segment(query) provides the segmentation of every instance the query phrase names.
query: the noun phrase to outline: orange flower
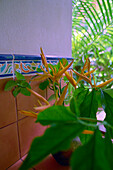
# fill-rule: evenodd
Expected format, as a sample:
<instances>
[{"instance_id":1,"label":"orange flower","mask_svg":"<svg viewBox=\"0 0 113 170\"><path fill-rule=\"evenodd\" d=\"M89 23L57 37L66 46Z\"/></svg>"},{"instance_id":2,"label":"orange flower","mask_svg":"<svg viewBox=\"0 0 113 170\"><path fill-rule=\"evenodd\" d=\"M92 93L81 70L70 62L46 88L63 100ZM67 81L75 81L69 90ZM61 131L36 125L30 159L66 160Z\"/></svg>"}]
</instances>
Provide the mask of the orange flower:
<instances>
[{"instance_id":1,"label":"orange flower","mask_svg":"<svg viewBox=\"0 0 113 170\"><path fill-rule=\"evenodd\" d=\"M70 83L68 83L65 88L62 94L56 104L57 105L62 105L63 102L68 88L68 84Z\"/></svg>"},{"instance_id":2,"label":"orange flower","mask_svg":"<svg viewBox=\"0 0 113 170\"><path fill-rule=\"evenodd\" d=\"M34 112L31 112L22 110L18 112L22 113L21 114L35 118L37 118L37 116L38 114Z\"/></svg>"},{"instance_id":3,"label":"orange flower","mask_svg":"<svg viewBox=\"0 0 113 170\"><path fill-rule=\"evenodd\" d=\"M46 69L47 69L47 70L49 74L49 70L46 58L41 47L40 48L41 52L40 56L41 55L42 62Z\"/></svg>"},{"instance_id":4,"label":"orange flower","mask_svg":"<svg viewBox=\"0 0 113 170\"><path fill-rule=\"evenodd\" d=\"M111 82L113 81L113 78L112 78L108 80L103 83L100 84L95 87L100 88L101 88L105 86Z\"/></svg>"},{"instance_id":5,"label":"orange flower","mask_svg":"<svg viewBox=\"0 0 113 170\"><path fill-rule=\"evenodd\" d=\"M33 90L26 87L28 91L29 91L39 99L39 101L41 101L47 104L48 105L50 105L48 101L42 96Z\"/></svg>"},{"instance_id":6,"label":"orange flower","mask_svg":"<svg viewBox=\"0 0 113 170\"><path fill-rule=\"evenodd\" d=\"M70 77L69 73L66 71L65 70L65 75L69 81L74 87L76 89L77 82L76 82L72 76L72 73ZM64 68L61 62L60 61L60 65L63 70Z\"/></svg>"}]
</instances>

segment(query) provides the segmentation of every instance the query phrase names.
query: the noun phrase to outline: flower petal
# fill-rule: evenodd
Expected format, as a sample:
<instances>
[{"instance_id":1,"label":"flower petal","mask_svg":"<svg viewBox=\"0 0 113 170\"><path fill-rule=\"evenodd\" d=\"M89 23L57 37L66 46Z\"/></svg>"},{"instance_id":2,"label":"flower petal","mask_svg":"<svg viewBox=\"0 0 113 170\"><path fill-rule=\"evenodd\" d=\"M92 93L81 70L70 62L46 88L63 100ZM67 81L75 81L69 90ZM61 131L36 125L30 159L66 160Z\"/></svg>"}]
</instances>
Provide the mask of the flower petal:
<instances>
[{"instance_id":1,"label":"flower petal","mask_svg":"<svg viewBox=\"0 0 113 170\"><path fill-rule=\"evenodd\" d=\"M84 80L87 81L93 88L93 86L90 79L86 76L84 76L84 75L79 73L76 71L72 69L74 73Z\"/></svg>"},{"instance_id":2,"label":"flower petal","mask_svg":"<svg viewBox=\"0 0 113 170\"><path fill-rule=\"evenodd\" d=\"M108 80L103 83L100 84L95 87L100 88L101 88L105 86L111 82L113 81L113 78L112 78Z\"/></svg>"},{"instance_id":3,"label":"flower petal","mask_svg":"<svg viewBox=\"0 0 113 170\"><path fill-rule=\"evenodd\" d=\"M62 105L63 101L64 101L65 97L68 87L68 84L70 83L68 83L65 88L62 94L56 104L57 105Z\"/></svg>"},{"instance_id":4,"label":"flower petal","mask_svg":"<svg viewBox=\"0 0 113 170\"><path fill-rule=\"evenodd\" d=\"M42 47L40 47L41 52L40 56L41 55L42 62L46 69L47 69L47 70L49 74L49 70L46 58L43 52Z\"/></svg>"},{"instance_id":5,"label":"flower petal","mask_svg":"<svg viewBox=\"0 0 113 170\"><path fill-rule=\"evenodd\" d=\"M32 112L21 110L19 112L24 115L32 117L37 118L37 115L39 114Z\"/></svg>"},{"instance_id":6,"label":"flower petal","mask_svg":"<svg viewBox=\"0 0 113 170\"><path fill-rule=\"evenodd\" d=\"M40 112L52 106L50 105L42 105L44 106L34 107L35 110Z\"/></svg>"},{"instance_id":7,"label":"flower petal","mask_svg":"<svg viewBox=\"0 0 113 170\"><path fill-rule=\"evenodd\" d=\"M40 81L44 80L48 78L51 78L51 75L49 74L42 74L40 77L36 78L35 78L31 81Z\"/></svg>"},{"instance_id":8,"label":"flower petal","mask_svg":"<svg viewBox=\"0 0 113 170\"><path fill-rule=\"evenodd\" d=\"M76 82L72 76L72 73L70 77L69 73L66 71L65 70L65 75L69 81L74 87L76 89L77 82ZM61 62L60 61L60 65L63 70L64 68Z\"/></svg>"},{"instance_id":9,"label":"flower petal","mask_svg":"<svg viewBox=\"0 0 113 170\"><path fill-rule=\"evenodd\" d=\"M49 103L44 97L37 93L33 90L26 87L26 89L32 93L34 95L41 101L47 104L47 105L51 105Z\"/></svg>"},{"instance_id":10,"label":"flower petal","mask_svg":"<svg viewBox=\"0 0 113 170\"><path fill-rule=\"evenodd\" d=\"M54 79L60 78L61 77L63 73L65 73L66 70L72 65L74 60L72 60L72 62L61 70L55 75ZM60 63L61 63L61 62L60 61Z\"/></svg>"}]
</instances>

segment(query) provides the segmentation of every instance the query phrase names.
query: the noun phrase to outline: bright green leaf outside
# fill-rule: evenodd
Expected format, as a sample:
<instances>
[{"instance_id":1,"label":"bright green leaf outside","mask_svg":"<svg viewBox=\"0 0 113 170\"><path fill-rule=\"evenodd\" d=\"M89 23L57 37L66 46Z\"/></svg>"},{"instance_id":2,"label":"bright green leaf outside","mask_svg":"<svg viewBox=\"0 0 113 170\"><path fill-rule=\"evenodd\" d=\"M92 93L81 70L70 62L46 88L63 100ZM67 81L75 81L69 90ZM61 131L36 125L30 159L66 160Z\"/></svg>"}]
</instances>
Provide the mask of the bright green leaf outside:
<instances>
[{"instance_id":1,"label":"bright green leaf outside","mask_svg":"<svg viewBox=\"0 0 113 170\"><path fill-rule=\"evenodd\" d=\"M16 86L18 84L13 80L11 80L7 82L4 89L5 91L9 91L13 89L12 88Z\"/></svg>"},{"instance_id":2,"label":"bright green leaf outside","mask_svg":"<svg viewBox=\"0 0 113 170\"><path fill-rule=\"evenodd\" d=\"M16 71L15 72L15 73L17 80L25 80L25 77L20 73Z\"/></svg>"},{"instance_id":3,"label":"bright green leaf outside","mask_svg":"<svg viewBox=\"0 0 113 170\"><path fill-rule=\"evenodd\" d=\"M70 142L71 144L72 139L79 135L83 130L84 128L85 127L79 124L72 124L68 123L70 124L63 124L55 125L47 129L44 135L40 137L36 137L33 141L29 152L27 157L23 163L20 169L21 170L26 170L30 168L34 165L38 163L51 153L53 153L53 154L59 151L68 149L70 146Z\"/></svg>"},{"instance_id":4,"label":"bright green leaf outside","mask_svg":"<svg viewBox=\"0 0 113 170\"><path fill-rule=\"evenodd\" d=\"M49 84L49 82L50 81L47 80L43 81L43 82L39 84L39 88L42 90L46 89Z\"/></svg>"},{"instance_id":5,"label":"bright green leaf outside","mask_svg":"<svg viewBox=\"0 0 113 170\"><path fill-rule=\"evenodd\" d=\"M92 137L88 143L80 147L76 150L75 151L72 156L71 162L72 170L76 170L74 169L81 170L111 170L110 165L109 167L109 162L107 160L107 155L105 155L105 146L104 139L102 137L101 132L97 129Z\"/></svg>"},{"instance_id":6,"label":"bright green leaf outside","mask_svg":"<svg viewBox=\"0 0 113 170\"><path fill-rule=\"evenodd\" d=\"M55 123L62 123L71 122L75 122L77 121L76 117L67 107L63 106L53 106L43 111L38 114L36 122L38 122L42 124L43 125L47 125Z\"/></svg>"}]
</instances>

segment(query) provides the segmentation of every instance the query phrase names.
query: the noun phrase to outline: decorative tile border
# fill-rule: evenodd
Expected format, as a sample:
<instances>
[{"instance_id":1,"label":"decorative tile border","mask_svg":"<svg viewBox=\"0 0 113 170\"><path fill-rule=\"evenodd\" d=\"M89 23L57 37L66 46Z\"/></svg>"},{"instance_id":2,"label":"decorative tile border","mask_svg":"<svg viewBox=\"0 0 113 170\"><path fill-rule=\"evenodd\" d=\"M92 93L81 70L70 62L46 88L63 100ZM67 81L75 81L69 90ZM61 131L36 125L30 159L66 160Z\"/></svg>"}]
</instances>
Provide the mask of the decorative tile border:
<instances>
[{"instance_id":1,"label":"decorative tile border","mask_svg":"<svg viewBox=\"0 0 113 170\"><path fill-rule=\"evenodd\" d=\"M41 67L40 66L42 65L41 58L40 56L28 55L20 55L14 54L16 55L6 54L0 54L0 79L14 77L14 72L15 70L23 74L28 75L34 74L36 73L36 69ZM69 57L53 56L46 56L47 60L47 62L53 64L53 65L57 64L60 59L63 58L65 58L69 61L67 62L71 62L71 59L73 59Z\"/></svg>"}]
</instances>

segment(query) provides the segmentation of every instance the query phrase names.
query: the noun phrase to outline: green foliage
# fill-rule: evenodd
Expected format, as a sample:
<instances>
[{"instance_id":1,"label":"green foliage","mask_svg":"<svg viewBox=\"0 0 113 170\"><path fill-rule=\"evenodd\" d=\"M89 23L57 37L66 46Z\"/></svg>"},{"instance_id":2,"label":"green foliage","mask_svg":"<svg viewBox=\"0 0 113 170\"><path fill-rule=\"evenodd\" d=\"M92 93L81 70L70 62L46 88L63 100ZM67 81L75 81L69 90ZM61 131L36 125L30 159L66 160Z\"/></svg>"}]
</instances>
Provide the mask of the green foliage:
<instances>
[{"instance_id":1,"label":"green foliage","mask_svg":"<svg viewBox=\"0 0 113 170\"><path fill-rule=\"evenodd\" d=\"M82 144L72 155L70 164L73 170L78 169L90 170L91 169L107 169L112 170L113 160L112 156L113 152L113 146L111 140L113 130L112 115L113 107L112 109L113 103L113 98L107 93L103 90L98 94L98 90L92 89L92 91L86 90L82 88L82 90L78 89L74 94L70 102L70 107L62 106L53 106L39 113L37 117L36 123L40 123L45 126L46 125L50 125L45 132L43 136L37 137L33 140L32 144L27 157L23 163L20 169L22 170L26 170L32 167L36 164L43 160L45 157L51 153L55 153L62 150L67 150L70 146L71 140L77 136L79 136L81 140ZM98 121L96 118L96 114L98 107L98 103L96 99L97 92L99 97L102 97L101 103L106 113L106 121ZM100 125L105 125L107 130L106 134L104 139L101 133L98 129ZM95 134L82 134L83 130L91 130ZM85 91L85 92L82 102L80 97L78 96ZM46 145L44 144L46 140Z\"/></svg>"},{"instance_id":2,"label":"green foliage","mask_svg":"<svg viewBox=\"0 0 113 170\"><path fill-rule=\"evenodd\" d=\"M96 0L98 11L94 4L94 0L73 0L73 9L72 38L72 54L75 60L74 68L78 71L81 71L80 76L73 74L73 78L69 75L63 78L67 84L69 80L71 80L68 86L68 91L63 97L64 87L61 86L62 77L61 73L64 67L68 65L67 59L63 59L55 65L49 64L46 63L46 58L41 54L44 66L36 70L39 72L43 72L32 77L31 81L36 78L44 81L38 86L43 90L48 87L55 93L47 101L51 101L55 99L54 105L50 107L49 103L47 102L49 108L46 109L39 113L38 113L36 122L48 127L44 134L35 138L32 143L27 156L19 170L26 170L33 167L51 153L53 154L59 151L70 149L71 141L77 136L80 138L82 145L73 152L70 163L72 170L78 169L81 170L92 170L90 169L99 170L112 170L113 164L113 145L111 141L113 137L113 89L110 88L113 84L112 79L109 85L105 87L105 84L101 84L101 90L98 85L96 80L100 83L112 77L113 55L113 15L112 13L113 1L103 0L101 4L99 0ZM7 91L13 89L13 95L17 96L19 92L27 96L29 91L27 91L30 86L26 81L24 76L17 72L15 72L16 76L16 80L7 83L5 89ZM91 59L91 63L93 70L95 65L98 69L95 74L97 78L93 80L89 72L90 68L88 60L85 66L84 65L84 59L88 57ZM103 107L106 114L105 120L101 121L97 119L97 112L99 107ZM70 106L58 105L57 101L66 96L64 101ZM100 129L99 129L100 125L105 126L106 132L103 139ZM80 70L82 66L87 67ZM86 70L88 71L87 77L86 74ZM62 63L63 67L61 66L60 62ZM70 84L72 80L74 83ZM78 79L75 82L74 79ZM77 82L82 79L79 83Z\"/></svg>"},{"instance_id":3,"label":"green foliage","mask_svg":"<svg viewBox=\"0 0 113 170\"><path fill-rule=\"evenodd\" d=\"M44 135L40 137L36 137L33 141L29 152L27 157L24 162L20 168L20 170L26 170L30 168L34 165L41 161L43 159L51 153L55 153L62 150L66 150L69 149L70 145L72 139L78 135L82 130L83 132L84 127L83 125L67 123L63 124L55 124L46 130ZM49 111L48 113L50 113ZM46 144L45 142L46 140Z\"/></svg>"},{"instance_id":4,"label":"green foliage","mask_svg":"<svg viewBox=\"0 0 113 170\"><path fill-rule=\"evenodd\" d=\"M17 79L8 81L5 86L4 90L7 91L13 90L13 94L15 98L19 93L22 93L23 95L30 96L31 94L27 89L27 88L31 89L31 88L30 84L26 81L25 77L20 73L16 71L15 70L15 74Z\"/></svg>"},{"instance_id":5,"label":"green foliage","mask_svg":"<svg viewBox=\"0 0 113 170\"><path fill-rule=\"evenodd\" d=\"M70 108L73 113L75 113L75 115L80 116L80 112L78 104L76 101L77 100L73 97L70 102Z\"/></svg>"},{"instance_id":6,"label":"green foliage","mask_svg":"<svg viewBox=\"0 0 113 170\"><path fill-rule=\"evenodd\" d=\"M17 84L14 80L10 80L10 82L9 80L5 86L4 90L6 91L10 91L11 89L17 85Z\"/></svg>"},{"instance_id":7,"label":"green foliage","mask_svg":"<svg viewBox=\"0 0 113 170\"><path fill-rule=\"evenodd\" d=\"M49 84L49 83L48 79L46 80L41 83L40 82L39 88L42 90L46 89Z\"/></svg>"},{"instance_id":8,"label":"green foliage","mask_svg":"<svg viewBox=\"0 0 113 170\"><path fill-rule=\"evenodd\" d=\"M73 170L77 169L82 170L89 170L94 169L92 170L97 170L101 169L104 170L108 169L111 170L111 169L109 165L109 160L108 162L107 157L108 155L103 153L105 153L105 139L103 139L101 134L99 130L97 129L92 137L89 142L84 145L80 147L73 153L71 161L72 168Z\"/></svg>"},{"instance_id":9,"label":"green foliage","mask_svg":"<svg viewBox=\"0 0 113 170\"><path fill-rule=\"evenodd\" d=\"M37 68L37 72L43 72L41 68Z\"/></svg>"},{"instance_id":10,"label":"green foliage","mask_svg":"<svg viewBox=\"0 0 113 170\"><path fill-rule=\"evenodd\" d=\"M84 58L90 57L91 59L91 64L96 66L97 67L96 74L97 76L99 73L99 77L97 77L99 81L104 81L111 78L112 73L113 61L113 2L108 0L104 0L100 1L101 0L95 0L95 4L91 1L87 0L83 1L84 0L73 0L72 24L72 25L72 56L74 57L75 61L74 68L78 69L79 71L82 66L83 66Z\"/></svg>"},{"instance_id":11,"label":"green foliage","mask_svg":"<svg viewBox=\"0 0 113 170\"><path fill-rule=\"evenodd\" d=\"M25 77L20 73L16 71L15 72L15 73L17 80L25 80Z\"/></svg>"},{"instance_id":12,"label":"green foliage","mask_svg":"<svg viewBox=\"0 0 113 170\"><path fill-rule=\"evenodd\" d=\"M106 113L106 121L113 126L113 99L110 95L105 92L101 90L102 107L103 107L103 108Z\"/></svg>"},{"instance_id":13,"label":"green foliage","mask_svg":"<svg viewBox=\"0 0 113 170\"><path fill-rule=\"evenodd\" d=\"M67 108L63 106L53 106L49 108L38 114L37 121L35 122L38 122L42 124L43 125L47 125L55 123L63 123L67 122L76 121L76 118L74 114ZM44 119L45 116L45 121Z\"/></svg>"}]
</instances>

